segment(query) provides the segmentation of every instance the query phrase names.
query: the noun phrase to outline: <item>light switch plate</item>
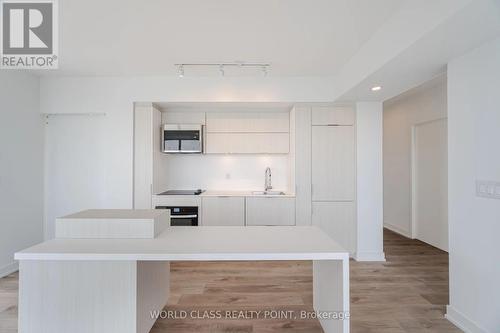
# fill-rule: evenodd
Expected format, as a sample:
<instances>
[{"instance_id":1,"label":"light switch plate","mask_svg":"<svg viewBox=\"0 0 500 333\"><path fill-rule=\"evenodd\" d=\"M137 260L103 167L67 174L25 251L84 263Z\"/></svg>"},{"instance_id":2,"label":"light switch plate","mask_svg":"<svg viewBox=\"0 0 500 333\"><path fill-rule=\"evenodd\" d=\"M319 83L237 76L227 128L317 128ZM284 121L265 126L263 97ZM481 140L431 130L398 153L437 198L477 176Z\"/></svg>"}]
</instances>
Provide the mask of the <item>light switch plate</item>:
<instances>
[{"instance_id":1,"label":"light switch plate","mask_svg":"<svg viewBox=\"0 0 500 333\"><path fill-rule=\"evenodd\" d=\"M479 198L480 197L495 199L500 199L500 182L492 181L476 180L476 194Z\"/></svg>"}]
</instances>

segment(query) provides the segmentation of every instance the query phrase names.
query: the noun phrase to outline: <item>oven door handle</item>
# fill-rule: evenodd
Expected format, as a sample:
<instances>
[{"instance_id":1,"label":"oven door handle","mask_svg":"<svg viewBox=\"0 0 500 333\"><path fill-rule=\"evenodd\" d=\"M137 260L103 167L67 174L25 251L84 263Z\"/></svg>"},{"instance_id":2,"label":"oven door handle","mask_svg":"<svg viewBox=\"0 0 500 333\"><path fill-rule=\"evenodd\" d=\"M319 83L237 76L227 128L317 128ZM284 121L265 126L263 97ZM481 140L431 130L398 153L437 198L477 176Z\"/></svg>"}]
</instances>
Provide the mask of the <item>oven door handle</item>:
<instances>
[{"instance_id":1,"label":"oven door handle","mask_svg":"<svg viewBox=\"0 0 500 333\"><path fill-rule=\"evenodd\" d=\"M197 215L171 215L171 218L186 219L192 218L196 218L199 216Z\"/></svg>"}]
</instances>

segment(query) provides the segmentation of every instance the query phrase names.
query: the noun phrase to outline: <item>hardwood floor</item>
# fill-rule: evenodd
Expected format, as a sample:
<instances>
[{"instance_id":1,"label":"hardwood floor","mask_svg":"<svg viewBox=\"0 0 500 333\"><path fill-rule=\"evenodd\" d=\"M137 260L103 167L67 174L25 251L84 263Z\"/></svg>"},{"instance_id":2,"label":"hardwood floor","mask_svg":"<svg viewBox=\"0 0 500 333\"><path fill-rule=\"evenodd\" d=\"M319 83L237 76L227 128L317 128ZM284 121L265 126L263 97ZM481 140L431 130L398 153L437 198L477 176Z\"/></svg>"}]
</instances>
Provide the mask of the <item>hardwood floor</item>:
<instances>
[{"instance_id":1,"label":"hardwood floor","mask_svg":"<svg viewBox=\"0 0 500 333\"><path fill-rule=\"evenodd\" d=\"M351 261L350 277L351 289L351 325L353 333L398 333L429 332L437 333L462 332L444 318L446 304L448 304L448 254L421 241L408 239L384 228L384 249L387 261L383 263L360 263Z\"/></svg>"},{"instance_id":2,"label":"hardwood floor","mask_svg":"<svg viewBox=\"0 0 500 333\"><path fill-rule=\"evenodd\" d=\"M17 272L5 277L0 279L0 333L12 333L17 332L17 316L18 294L18 274Z\"/></svg>"},{"instance_id":3,"label":"hardwood floor","mask_svg":"<svg viewBox=\"0 0 500 333\"><path fill-rule=\"evenodd\" d=\"M318 320L264 319L264 310L269 315L277 313L272 310L293 311L294 315L300 317L300 311L312 311L312 266L310 262L179 262L171 264L171 295L166 314L181 316L188 314L187 319L158 319L151 333L177 332L322 332ZM407 239L385 229L384 234L384 249L388 261L384 263L360 263L351 261L350 279L351 285L351 333L357 333L462 332L444 318L445 306L448 302L448 254L419 241ZM0 333L17 333L17 297L18 277L16 273L0 280ZM239 310L233 316L244 314L251 315L250 311L262 311L258 319L203 319L189 318L192 310L199 317L209 315L208 310L230 311Z\"/></svg>"}]
</instances>

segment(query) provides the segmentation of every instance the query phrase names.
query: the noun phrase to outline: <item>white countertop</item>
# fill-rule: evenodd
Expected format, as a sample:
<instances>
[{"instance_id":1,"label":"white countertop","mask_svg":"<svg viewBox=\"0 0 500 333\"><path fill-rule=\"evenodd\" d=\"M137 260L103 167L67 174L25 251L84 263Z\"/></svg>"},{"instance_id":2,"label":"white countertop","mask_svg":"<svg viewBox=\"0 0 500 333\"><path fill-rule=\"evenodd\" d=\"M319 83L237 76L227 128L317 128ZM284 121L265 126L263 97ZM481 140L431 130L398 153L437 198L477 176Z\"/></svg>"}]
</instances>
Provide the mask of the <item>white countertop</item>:
<instances>
[{"instance_id":1,"label":"white countertop","mask_svg":"<svg viewBox=\"0 0 500 333\"><path fill-rule=\"evenodd\" d=\"M252 193L256 191L238 191L218 190L208 190L200 194L201 197L206 196L204 197L213 196L224 196L247 197L295 197L295 194L283 192L285 193L284 195L272 194L267 194L265 195Z\"/></svg>"},{"instance_id":2,"label":"white countertop","mask_svg":"<svg viewBox=\"0 0 500 333\"><path fill-rule=\"evenodd\" d=\"M158 216L164 214L164 211L151 209L134 209L136 210L128 209L90 209L61 217L59 219L121 219L119 220L128 219L135 219L142 220L153 219Z\"/></svg>"},{"instance_id":3,"label":"white countertop","mask_svg":"<svg viewBox=\"0 0 500 333\"><path fill-rule=\"evenodd\" d=\"M263 226L227 227L173 227L166 230L154 239L55 239L31 247L15 254L15 260L123 260L132 261L139 260L143 261L166 260L312 260L348 260L348 252L335 242L319 228L312 226L291 226L269 227Z\"/></svg>"}]
</instances>

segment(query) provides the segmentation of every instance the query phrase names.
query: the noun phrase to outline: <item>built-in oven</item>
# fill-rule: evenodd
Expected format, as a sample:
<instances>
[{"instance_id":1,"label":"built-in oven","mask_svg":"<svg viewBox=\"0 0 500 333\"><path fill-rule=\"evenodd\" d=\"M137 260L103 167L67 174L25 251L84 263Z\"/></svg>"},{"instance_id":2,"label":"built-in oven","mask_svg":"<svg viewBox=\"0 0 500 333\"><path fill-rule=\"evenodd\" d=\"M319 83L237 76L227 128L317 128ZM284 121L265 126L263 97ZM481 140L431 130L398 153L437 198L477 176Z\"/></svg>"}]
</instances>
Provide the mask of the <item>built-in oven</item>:
<instances>
[{"instance_id":1,"label":"built-in oven","mask_svg":"<svg viewBox=\"0 0 500 333\"><path fill-rule=\"evenodd\" d=\"M164 124L162 131L162 151L165 153L203 153L203 126L199 124Z\"/></svg>"},{"instance_id":2,"label":"built-in oven","mask_svg":"<svg viewBox=\"0 0 500 333\"><path fill-rule=\"evenodd\" d=\"M171 226L198 226L198 207L194 206L195 207L186 207L160 206L156 206L155 209L169 209L171 217Z\"/></svg>"}]
</instances>

